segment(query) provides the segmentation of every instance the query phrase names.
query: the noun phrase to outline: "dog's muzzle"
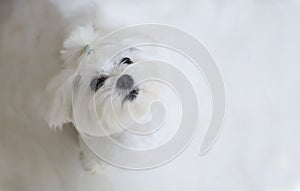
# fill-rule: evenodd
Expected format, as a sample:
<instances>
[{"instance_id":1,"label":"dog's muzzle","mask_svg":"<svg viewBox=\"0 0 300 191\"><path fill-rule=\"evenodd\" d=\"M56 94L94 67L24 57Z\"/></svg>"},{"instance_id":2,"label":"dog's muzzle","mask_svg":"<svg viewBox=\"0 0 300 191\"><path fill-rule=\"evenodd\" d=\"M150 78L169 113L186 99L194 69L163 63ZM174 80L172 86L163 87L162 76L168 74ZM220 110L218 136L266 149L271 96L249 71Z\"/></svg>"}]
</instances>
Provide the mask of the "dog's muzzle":
<instances>
[{"instance_id":1,"label":"dog's muzzle","mask_svg":"<svg viewBox=\"0 0 300 191\"><path fill-rule=\"evenodd\" d=\"M129 92L126 96L125 95L124 101L131 101L135 100L139 93L139 89L138 87L134 87L134 82L133 77L127 74L123 74L125 75L120 76L117 81L116 83L116 87L121 90Z\"/></svg>"},{"instance_id":2,"label":"dog's muzzle","mask_svg":"<svg viewBox=\"0 0 300 191\"><path fill-rule=\"evenodd\" d=\"M127 74L125 74L120 77L118 79L116 83L116 87L123 90L131 90L133 88L134 82L133 78L129 75Z\"/></svg>"}]
</instances>

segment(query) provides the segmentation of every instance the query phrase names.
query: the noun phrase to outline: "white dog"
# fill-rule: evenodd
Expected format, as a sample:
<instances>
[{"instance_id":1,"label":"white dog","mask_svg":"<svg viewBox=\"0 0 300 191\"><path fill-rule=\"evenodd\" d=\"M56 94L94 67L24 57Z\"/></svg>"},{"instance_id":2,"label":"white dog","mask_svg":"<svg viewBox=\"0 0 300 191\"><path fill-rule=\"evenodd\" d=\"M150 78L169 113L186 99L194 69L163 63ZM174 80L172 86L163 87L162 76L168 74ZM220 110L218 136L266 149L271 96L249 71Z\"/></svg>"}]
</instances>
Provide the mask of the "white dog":
<instances>
[{"instance_id":1,"label":"white dog","mask_svg":"<svg viewBox=\"0 0 300 191\"><path fill-rule=\"evenodd\" d=\"M80 134L91 136L107 136L125 131L120 125L120 121L127 126L134 125L132 120L128 120L132 115L135 119L143 121L150 117L148 105L159 97L161 90L155 84L147 83L142 83L138 84L137 81L142 78L142 74L134 70L125 70L141 60L147 59L142 49L136 48L130 48L117 55L106 64L104 57L107 51L112 51L116 47L126 44L128 39L116 42L98 42L99 34L91 25L77 27L65 41L63 50L61 51L65 64L63 68L49 83L46 90L46 108L45 117L48 123L51 128L62 128L63 124L68 123L72 123L76 128ZM94 160L91 152L83 147L84 142L79 141L82 149L81 156L81 160L85 169L92 172L99 172L104 165L99 164ZM130 108L130 111L125 109Z\"/></svg>"}]
</instances>

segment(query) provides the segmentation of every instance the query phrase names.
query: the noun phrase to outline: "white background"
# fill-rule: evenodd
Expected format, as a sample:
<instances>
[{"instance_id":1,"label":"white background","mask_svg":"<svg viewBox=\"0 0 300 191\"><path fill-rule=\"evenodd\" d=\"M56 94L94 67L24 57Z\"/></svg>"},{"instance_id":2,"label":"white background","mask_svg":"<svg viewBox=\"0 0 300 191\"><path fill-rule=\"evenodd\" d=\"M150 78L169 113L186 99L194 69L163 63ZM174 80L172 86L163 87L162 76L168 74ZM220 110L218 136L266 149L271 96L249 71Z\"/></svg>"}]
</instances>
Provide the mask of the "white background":
<instances>
[{"instance_id":1,"label":"white background","mask_svg":"<svg viewBox=\"0 0 300 191\"><path fill-rule=\"evenodd\" d=\"M31 190L79 191L84 190L130 191L167 190L244 191L300 191L300 122L299 115L300 79L299 75L300 69L300 2L291 0L251 0L239 1L229 0L193 1L189 0L183 1L115 1L91 3L83 0L23 1L1 1L0 2L0 155L0 191ZM61 63L58 52L69 29L78 24L83 24L92 20L99 20L98 24L115 28L132 24L155 23L172 25L188 32L200 40L207 48L217 63L222 73L226 89L227 99L227 109L226 118L222 132L217 142L209 153L203 157L197 156L199 145L199 137L195 139L192 144L182 155L172 162L160 168L146 171L128 171L110 167L103 175L90 175L83 171L79 159L79 153L75 131L67 127L61 132L51 132L34 108L38 105L40 94L50 76L56 73Z\"/></svg>"}]
</instances>

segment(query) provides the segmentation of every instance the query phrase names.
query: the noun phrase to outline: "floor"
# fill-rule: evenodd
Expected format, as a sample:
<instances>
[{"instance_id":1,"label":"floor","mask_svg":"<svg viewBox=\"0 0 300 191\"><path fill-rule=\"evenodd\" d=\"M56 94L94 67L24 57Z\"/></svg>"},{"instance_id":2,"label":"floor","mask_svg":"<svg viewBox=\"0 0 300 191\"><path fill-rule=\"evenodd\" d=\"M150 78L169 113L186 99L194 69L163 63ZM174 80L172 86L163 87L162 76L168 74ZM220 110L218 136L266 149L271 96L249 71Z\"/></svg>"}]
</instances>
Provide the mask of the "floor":
<instances>
[{"instance_id":1,"label":"floor","mask_svg":"<svg viewBox=\"0 0 300 191\"><path fill-rule=\"evenodd\" d=\"M0 157L0 191L37 191L44 190L69 191L94 190L121 191L183 190L196 191L200 190L211 191L222 190L235 191L300 191L300 132L299 105L300 89L299 64L300 36L300 1L294 0L281 1L277 0L253 0L237 1L233 0L221 1L216 0L158 1L123 1L47 0L43 1L33 0L15 0L7 1L1 0L0 5ZM225 123L218 140L209 153L203 156L198 155L201 130L187 150L171 162L161 167L145 171L131 171L110 167L102 175L90 175L83 171L79 159L79 151L75 130L67 127L60 131L50 131L38 110L39 102L48 77L53 75L61 65L58 53L62 42L69 29L79 24L83 24L97 20L99 26L120 27L128 25L144 23L158 23L171 25L189 32L205 45L217 63L222 73L226 90L227 107ZM25 88L29 85L36 87L37 91L33 92Z\"/></svg>"}]
</instances>

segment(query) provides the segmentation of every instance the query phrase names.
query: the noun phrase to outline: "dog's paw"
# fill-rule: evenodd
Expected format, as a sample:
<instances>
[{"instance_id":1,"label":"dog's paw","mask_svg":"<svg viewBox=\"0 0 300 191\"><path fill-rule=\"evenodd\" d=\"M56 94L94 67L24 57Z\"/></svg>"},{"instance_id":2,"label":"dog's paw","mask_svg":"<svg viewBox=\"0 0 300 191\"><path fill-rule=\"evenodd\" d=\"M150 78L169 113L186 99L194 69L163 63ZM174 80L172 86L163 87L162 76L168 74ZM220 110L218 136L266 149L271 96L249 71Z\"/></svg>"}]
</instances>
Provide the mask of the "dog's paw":
<instances>
[{"instance_id":1,"label":"dog's paw","mask_svg":"<svg viewBox=\"0 0 300 191\"><path fill-rule=\"evenodd\" d=\"M102 174L104 172L108 165L103 162L100 162L100 163L92 159L83 152L81 150L80 155L80 160L83 167L86 172L93 174Z\"/></svg>"}]
</instances>

